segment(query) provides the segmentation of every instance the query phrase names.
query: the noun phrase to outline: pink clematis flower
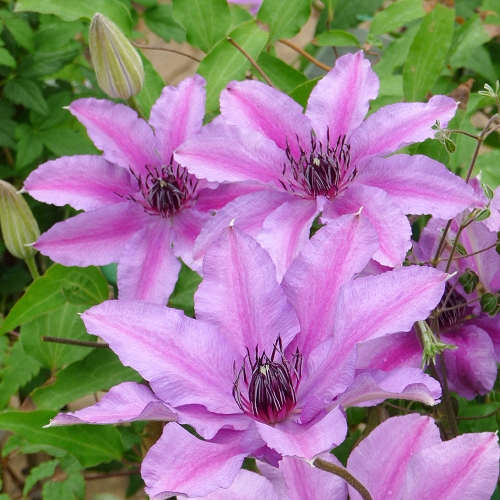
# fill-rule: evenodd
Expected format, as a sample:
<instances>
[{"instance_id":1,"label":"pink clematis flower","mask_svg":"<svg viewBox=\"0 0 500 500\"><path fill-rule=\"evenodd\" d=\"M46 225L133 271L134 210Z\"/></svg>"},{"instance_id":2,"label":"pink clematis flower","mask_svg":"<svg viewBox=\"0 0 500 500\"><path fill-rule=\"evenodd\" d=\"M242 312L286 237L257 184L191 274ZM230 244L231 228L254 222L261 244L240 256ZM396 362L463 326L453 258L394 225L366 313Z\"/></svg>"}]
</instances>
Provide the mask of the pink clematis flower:
<instances>
[{"instance_id":1,"label":"pink clematis flower","mask_svg":"<svg viewBox=\"0 0 500 500\"><path fill-rule=\"evenodd\" d=\"M407 416L390 418L374 429L353 451L348 461L347 468L368 490L374 500L396 500L411 499L434 500L489 500L495 489L499 470L498 461L500 457L498 445L498 437L493 433L464 434L449 441L441 442L439 431L432 418L413 414ZM361 500L360 495L349 486L350 499Z\"/></svg>"},{"instance_id":2,"label":"pink clematis flower","mask_svg":"<svg viewBox=\"0 0 500 500\"><path fill-rule=\"evenodd\" d=\"M347 433L343 407L374 403L389 397L412 399L433 405L440 394L439 384L418 369L402 368L396 375L377 371L355 374L356 344L394 332L409 330L415 321L426 317L442 295L447 274L430 268L399 268L381 275L351 280L370 259L378 244L376 232L367 219L357 214L336 219L311 239L286 273L282 285L278 284L271 258L254 239L233 227L227 228L206 254L203 266L204 278L195 296L196 320L186 317L179 311L139 301L109 301L85 312L82 317L89 332L106 340L125 365L133 366L148 381L153 392L141 399L134 395L135 402L129 418L157 411L167 412L167 420L177 420L165 427L162 437L149 451L143 463L142 472L150 498L158 499L177 494L203 496L220 487L229 488L246 456L253 456L275 465L282 456L312 457L341 443ZM115 416L117 410L104 402L73 414L57 416L51 424L109 421L108 411ZM190 424L205 440L200 440L177 424ZM119 396L126 402L126 390L119 386Z\"/></svg>"},{"instance_id":3,"label":"pink clematis flower","mask_svg":"<svg viewBox=\"0 0 500 500\"><path fill-rule=\"evenodd\" d=\"M491 316L481 311L478 291L496 293L500 288L500 255L496 252L497 234L486 227L486 220L473 222L460 232L459 241L467 256L456 253L448 272L457 274L446 284L445 292L439 304L440 314L438 319L440 339L445 343L457 346L457 349L443 351L449 388L467 399L486 394L492 390L497 376L497 364L500 360L500 315ZM359 346L358 366L364 368L375 368L387 371L403 366L420 366L423 351L413 330L409 333L398 333ZM427 225L413 251L420 262L429 262L434 257L446 222L434 218ZM452 221L445 248L437 268L445 271L449 254L463 217L462 213ZM471 293L467 294L458 280L461 274L469 270L475 272L479 279L479 286ZM441 366L438 358L437 369L441 372Z\"/></svg>"},{"instance_id":4,"label":"pink clematis flower","mask_svg":"<svg viewBox=\"0 0 500 500\"><path fill-rule=\"evenodd\" d=\"M403 103L386 106L364 120L369 108L369 101L377 96L380 81L361 52L340 57L335 66L312 90L305 115L301 106L286 95L262 83L254 81L231 82L220 96L221 117L205 127L201 132L176 149L175 158L199 177L214 181L237 182L251 180L260 182L267 189L237 199L220 212L203 230L195 246L195 258L199 258L230 220L257 239L270 254L277 266L279 279L310 236L311 224L320 213L324 222L348 213L356 213L361 207L377 231L381 245L373 256L381 264L394 267L402 262L410 245L410 226L404 214L429 214L446 219L452 217L475 201L473 190L441 164L425 156L389 155L406 145L433 137L432 125L438 120L445 125L455 112L457 104L449 97L435 96L427 103Z\"/></svg>"},{"instance_id":5,"label":"pink clematis flower","mask_svg":"<svg viewBox=\"0 0 500 500\"><path fill-rule=\"evenodd\" d=\"M118 284L121 298L148 300L164 304L173 290L180 267L179 256L187 265L193 265L192 250L194 241L213 210L220 208L242 191L235 187L211 185L205 181L199 181L172 159L173 150L202 127L205 98L204 79L197 76L185 80L177 87L166 87L152 109L149 125L128 107L105 100L81 99L71 104L69 109L87 128L88 134L98 148L103 151L103 156L83 156L65 157L43 164L26 179L25 188L33 197L41 201L58 205L68 204L85 212L54 226L37 241L35 247L55 261L67 265L101 265L118 262Z\"/></svg>"}]
</instances>

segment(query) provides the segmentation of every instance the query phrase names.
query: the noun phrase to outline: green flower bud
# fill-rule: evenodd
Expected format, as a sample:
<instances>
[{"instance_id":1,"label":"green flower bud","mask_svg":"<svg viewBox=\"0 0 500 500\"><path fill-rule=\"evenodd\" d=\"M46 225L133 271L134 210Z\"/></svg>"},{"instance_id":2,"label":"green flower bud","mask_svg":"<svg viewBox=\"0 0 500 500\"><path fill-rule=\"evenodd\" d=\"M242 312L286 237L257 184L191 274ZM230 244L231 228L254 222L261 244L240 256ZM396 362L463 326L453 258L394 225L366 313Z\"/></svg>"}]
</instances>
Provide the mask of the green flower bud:
<instances>
[{"instance_id":1,"label":"green flower bud","mask_svg":"<svg viewBox=\"0 0 500 500\"><path fill-rule=\"evenodd\" d=\"M102 90L111 97L127 99L140 92L144 79L144 70L140 56L125 36L113 22L101 14L95 13L90 26L90 35L89 40L91 56L98 82Z\"/></svg>"},{"instance_id":2,"label":"green flower bud","mask_svg":"<svg viewBox=\"0 0 500 500\"><path fill-rule=\"evenodd\" d=\"M24 199L11 184L0 180L0 226L6 248L13 256L26 260L31 259L36 251L31 245L39 238L40 232L36 221L28 205Z\"/></svg>"}]
</instances>

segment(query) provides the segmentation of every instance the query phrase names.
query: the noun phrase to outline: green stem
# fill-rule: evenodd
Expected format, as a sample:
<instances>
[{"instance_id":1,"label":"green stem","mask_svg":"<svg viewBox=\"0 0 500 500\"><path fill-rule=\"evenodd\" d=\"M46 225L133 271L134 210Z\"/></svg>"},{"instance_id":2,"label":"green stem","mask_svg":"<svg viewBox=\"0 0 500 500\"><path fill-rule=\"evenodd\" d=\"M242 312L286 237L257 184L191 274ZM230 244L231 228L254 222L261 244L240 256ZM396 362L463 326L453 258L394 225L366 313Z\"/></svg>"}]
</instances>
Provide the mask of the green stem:
<instances>
[{"instance_id":1,"label":"green stem","mask_svg":"<svg viewBox=\"0 0 500 500\"><path fill-rule=\"evenodd\" d=\"M40 277L35 261L34 256L30 256L25 259L25 261L30 272L34 280L35 280Z\"/></svg>"},{"instance_id":2,"label":"green stem","mask_svg":"<svg viewBox=\"0 0 500 500\"><path fill-rule=\"evenodd\" d=\"M313 464L315 467L338 476L343 479L359 493L363 500L372 500L371 496L367 489L353 476L344 468L321 459L318 458L314 460Z\"/></svg>"},{"instance_id":3,"label":"green stem","mask_svg":"<svg viewBox=\"0 0 500 500\"><path fill-rule=\"evenodd\" d=\"M129 106L130 107L138 113L139 117L147 121L146 117L143 112L135 96L133 96L126 100L126 101Z\"/></svg>"}]
</instances>

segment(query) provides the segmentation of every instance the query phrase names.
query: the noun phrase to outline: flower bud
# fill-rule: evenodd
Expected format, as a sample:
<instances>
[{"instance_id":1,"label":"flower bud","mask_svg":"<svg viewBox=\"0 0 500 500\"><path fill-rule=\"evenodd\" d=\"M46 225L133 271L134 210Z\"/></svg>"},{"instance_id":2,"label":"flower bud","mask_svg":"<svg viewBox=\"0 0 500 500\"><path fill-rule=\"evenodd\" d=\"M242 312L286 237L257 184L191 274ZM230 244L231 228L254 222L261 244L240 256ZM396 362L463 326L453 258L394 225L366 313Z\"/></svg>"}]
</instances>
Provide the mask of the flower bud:
<instances>
[{"instance_id":1,"label":"flower bud","mask_svg":"<svg viewBox=\"0 0 500 500\"><path fill-rule=\"evenodd\" d=\"M32 258L36 251L31 245L39 238L40 232L36 221L28 205L24 199L11 184L0 180L0 226L6 248L14 256L25 260Z\"/></svg>"},{"instance_id":2,"label":"flower bud","mask_svg":"<svg viewBox=\"0 0 500 500\"><path fill-rule=\"evenodd\" d=\"M111 97L127 99L136 94L140 91L144 80L144 71L140 56L125 36L113 22L101 14L95 13L90 26L90 35L89 40L91 56L98 82L102 90Z\"/></svg>"}]
</instances>

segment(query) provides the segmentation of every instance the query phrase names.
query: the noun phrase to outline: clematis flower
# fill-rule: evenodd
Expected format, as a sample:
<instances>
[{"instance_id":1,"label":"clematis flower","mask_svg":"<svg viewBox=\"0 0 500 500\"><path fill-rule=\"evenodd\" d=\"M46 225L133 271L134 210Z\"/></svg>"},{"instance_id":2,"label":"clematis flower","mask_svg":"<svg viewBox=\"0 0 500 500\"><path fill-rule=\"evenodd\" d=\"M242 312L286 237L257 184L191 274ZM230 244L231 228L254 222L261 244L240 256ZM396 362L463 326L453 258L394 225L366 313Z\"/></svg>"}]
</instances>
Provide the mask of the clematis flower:
<instances>
[{"instance_id":1,"label":"clematis flower","mask_svg":"<svg viewBox=\"0 0 500 500\"><path fill-rule=\"evenodd\" d=\"M152 391L142 402L148 413L161 405L177 414L176 422L166 425L161 438L149 451L143 462L142 471L150 498L158 499L177 494L204 496L220 487L226 488L231 485L246 456L252 456L276 466L282 456L296 456L308 459L341 443L347 433L343 407L379 401L389 397L412 399L433 405L440 394L439 384L419 369L404 368L396 375L370 371L355 377L356 343L398 331L409 330L415 321L426 317L441 297L447 275L432 268L399 268L381 275L351 280L370 259L378 244L376 232L367 219L358 214L335 220L311 239L287 272L281 285L276 281L274 264L269 256L254 239L234 227L226 228L204 257L204 279L195 295L196 320L186 317L179 311L140 301L108 301L85 312L82 317L89 332L106 340L125 365L133 366L148 381ZM51 424L109 421L108 410L114 416L116 409L103 401L100 406L57 417ZM190 424L205 440L201 440L183 429L179 424ZM130 418L135 418L144 411L134 402Z\"/></svg>"},{"instance_id":2,"label":"clematis flower","mask_svg":"<svg viewBox=\"0 0 500 500\"><path fill-rule=\"evenodd\" d=\"M179 257L188 265L193 265L192 250L194 241L212 211L220 208L242 191L235 187L211 185L205 181L199 181L172 158L173 151L187 138L200 129L204 114L205 93L203 77L195 76L185 80L177 87L165 87L159 99L152 108L149 125L128 107L104 100L81 99L72 103L68 109L87 127L88 134L98 148L103 151L103 156L92 155L65 157L43 164L26 179L25 190L38 200L62 206L66 204L85 212L58 224L42 235L35 247L56 262L70 266L103 265L118 261L118 284L121 298L148 300L164 304L173 290L180 267Z\"/></svg>"},{"instance_id":3,"label":"clematis flower","mask_svg":"<svg viewBox=\"0 0 500 500\"><path fill-rule=\"evenodd\" d=\"M460 232L459 239L463 255L456 253L448 272L457 274L447 284L438 308L440 312L438 319L439 335L442 342L458 347L443 352L449 388L467 399L486 394L492 390L497 376L497 364L500 360L500 315L491 316L481 311L479 300L479 291L495 293L500 289L500 255L496 252L497 234L486 227L486 220L472 222ZM399 333L375 340L359 347L358 366L364 368L375 368L387 371L402 366L419 366L422 358L422 350L415 331L408 333ZM429 262L434 257L446 222L434 218L427 225L413 251L420 262ZM445 270L449 254L464 215L460 214L452 222L438 269ZM480 281L475 291L466 293L458 278L469 270L474 272ZM441 371L440 362L437 358L437 370Z\"/></svg>"},{"instance_id":4,"label":"clematis flower","mask_svg":"<svg viewBox=\"0 0 500 500\"><path fill-rule=\"evenodd\" d=\"M356 213L361 208L377 231L380 245L373 257L383 265L394 267L402 262L410 245L410 226L404 214L429 214L446 219L452 217L475 201L473 190L441 164L425 156L389 155L406 145L433 137L432 125L438 120L444 124L453 117L457 106L454 100L444 96L435 96L427 103L403 103L386 106L364 120L369 108L369 101L377 96L380 81L361 52L340 57L335 66L313 89L304 115L301 106L283 93L257 81L231 82L220 96L221 116L177 149L174 157L197 177L220 182L258 181L267 189L240 198L229 204L205 227L195 245L195 258L200 258L210 243L231 220L235 219L237 225L257 239L273 258L280 278L308 239L312 223L320 213L323 223L345 214Z\"/></svg>"},{"instance_id":5,"label":"clematis flower","mask_svg":"<svg viewBox=\"0 0 500 500\"><path fill-rule=\"evenodd\" d=\"M374 500L432 499L449 500L489 500L495 489L499 470L498 461L500 456L497 436L491 432L464 434L449 441L441 442L439 431L432 418L413 414L401 417L394 417L387 420L374 429L367 438L363 439L353 451L348 459L347 468L369 491ZM349 486L350 499L357 500L362 497Z\"/></svg>"}]
</instances>

